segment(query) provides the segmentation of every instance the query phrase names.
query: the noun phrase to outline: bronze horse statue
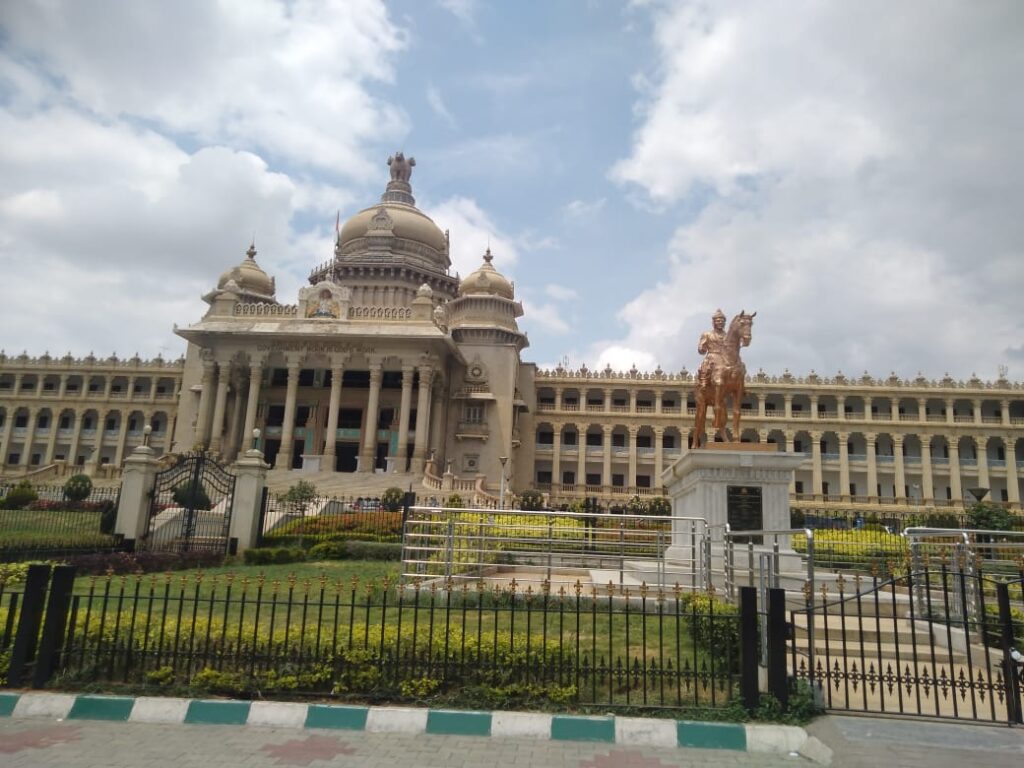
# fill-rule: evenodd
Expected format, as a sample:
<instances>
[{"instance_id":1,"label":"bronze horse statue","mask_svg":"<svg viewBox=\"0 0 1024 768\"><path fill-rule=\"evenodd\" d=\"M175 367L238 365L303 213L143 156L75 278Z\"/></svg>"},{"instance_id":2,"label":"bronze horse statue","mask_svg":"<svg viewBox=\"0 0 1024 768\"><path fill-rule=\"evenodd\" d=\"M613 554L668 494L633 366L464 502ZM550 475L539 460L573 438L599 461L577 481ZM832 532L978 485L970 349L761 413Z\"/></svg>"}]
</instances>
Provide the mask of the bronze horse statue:
<instances>
[{"instance_id":1,"label":"bronze horse statue","mask_svg":"<svg viewBox=\"0 0 1024 768\"><path fill-rule=\"evenodd\" d=\"M720 325L715 331L702 336L698 350L706 355L698 371L696 390L696 414L692 447L697 447L709 441L705 439L706 410L708 405L714 406L713 435L723 441L727 440L726 427L727 422L726 399L731 399L732 415L732 440L738 440L740 433L741 400L745 392L745 380L746 370L739 353L740 347L750 346L753 320L757 313L747 314L742 311L730 321L728 330L722 335Z\"/></svg>"}]
</instances>

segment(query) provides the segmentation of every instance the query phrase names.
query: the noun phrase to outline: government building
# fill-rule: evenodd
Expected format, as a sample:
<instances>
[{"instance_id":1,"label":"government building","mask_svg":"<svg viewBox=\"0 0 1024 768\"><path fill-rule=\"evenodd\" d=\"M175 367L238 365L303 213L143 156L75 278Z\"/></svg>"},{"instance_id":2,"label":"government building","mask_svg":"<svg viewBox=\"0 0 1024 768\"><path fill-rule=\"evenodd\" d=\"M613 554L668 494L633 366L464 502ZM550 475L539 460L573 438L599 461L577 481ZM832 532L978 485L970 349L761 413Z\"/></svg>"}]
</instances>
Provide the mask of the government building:
<instances>
[{"instance_id":1,"label":"government building","mask_svg":"<svg viewBox=\"0 0 1024 768\"><path fill-rule=\"evenodd\" d=\"M659 478L693 438L695 378L690 372L539 369L522 358L529 341L517 324L524 310L489 250L476 271L461 279L451 272L449 235L416 207L410 180L414 162L400 153L389 159L390 179L379 201L355 214L338 229L333 258L315 268L293 303L281 303L252 246L203 298L209 307L201 320L173 330L187 342L181 360L0 356L0 473L6 481L22 477L44 484L82 470L100 481L116 482L123 459L145 439L160 454L203 448L229 462L255 443L273 467L270 485L283 488L302 477L333 493L369 493L394 484L438 496L454 491L479 503L494 503L504 475L509 490L539 489L556 505L591 496L608 506L663 493ZM915 379L758 373L747 376L741 439L805 456L790 492L795 503L825 509L958 507L978 489L987 489L987 498L1020 510L1020 476L1024 469L1024 387L1003 377L995 382Z\"/></svg>"}]
</instances>

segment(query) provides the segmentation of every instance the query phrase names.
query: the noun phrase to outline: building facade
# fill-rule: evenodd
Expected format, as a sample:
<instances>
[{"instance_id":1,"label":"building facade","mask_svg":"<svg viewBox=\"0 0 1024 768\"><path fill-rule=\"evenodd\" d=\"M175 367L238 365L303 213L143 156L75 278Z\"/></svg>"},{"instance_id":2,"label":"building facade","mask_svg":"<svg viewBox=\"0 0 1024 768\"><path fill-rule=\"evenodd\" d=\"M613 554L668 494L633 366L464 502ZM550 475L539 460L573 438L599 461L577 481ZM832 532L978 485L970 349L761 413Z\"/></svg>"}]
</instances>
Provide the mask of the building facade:
<instances>
[{"instance_id":1,"label":"building facade","mask_svg":"<svg viewBox=\"0 0 1024 768\"><path fill-rule=\"evenodd\" d=\"M557 504L594 496L609 504L662 493L660 475L688 445L694 424L694 377L687 372L539 369L521 358L529 341L517 325L523 311L511 282L499 273L488 250L477 270L463 279L451 273L448 235L416 207L410 180L413 163L399 154L389 159L391 177L379 201L354 215L338 230L333 258L315 268L293 305L279 302L274 279L260 269L253 246L203 298L210 307L197 323L174 329L186 342L185 356L177 361L0 356L0 467L5 478L27 475L40 480L81 470L114 480L125 455L145 438L160 453L204 448L230 461L254 442L284 480L301 471L314 478L395 475L393 484L435 490L469 490L479 499L494 500L504 474L511 489L538 488ZM970 489L987 489L990 499L1019 509L1024 457L1024 388L1020 383L915 379L770 376L762 372L750 376L743 406L743 441L769 443L806 457L791 490L794 500L822 506L881 505L903 508L961 505Z\"/></svg>"}]
</instances>

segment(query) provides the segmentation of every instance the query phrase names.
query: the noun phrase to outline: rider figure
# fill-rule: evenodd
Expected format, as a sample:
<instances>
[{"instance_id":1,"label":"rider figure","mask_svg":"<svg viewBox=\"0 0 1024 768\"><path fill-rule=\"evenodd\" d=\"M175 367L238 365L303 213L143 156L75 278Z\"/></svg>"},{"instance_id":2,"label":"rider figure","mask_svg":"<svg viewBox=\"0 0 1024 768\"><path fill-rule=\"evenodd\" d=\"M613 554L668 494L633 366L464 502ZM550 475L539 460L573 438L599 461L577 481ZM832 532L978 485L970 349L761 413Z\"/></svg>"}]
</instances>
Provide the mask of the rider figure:
<instances>
[{"instance_id":1,"label":"rider figure","mask_svg":"<svg viewBox=\"0 0 1024 768\"><path fill-rule=\"evenodd\" d=\"M713 328L701 335L698 345L698 353L705 356L698 371L698 381L702 384L709 384L713 381L717 386L722 384L724 349L726 335L725 328L726 318L723 312L719 308L712 317Z\"/></svg>"}]
</instances>

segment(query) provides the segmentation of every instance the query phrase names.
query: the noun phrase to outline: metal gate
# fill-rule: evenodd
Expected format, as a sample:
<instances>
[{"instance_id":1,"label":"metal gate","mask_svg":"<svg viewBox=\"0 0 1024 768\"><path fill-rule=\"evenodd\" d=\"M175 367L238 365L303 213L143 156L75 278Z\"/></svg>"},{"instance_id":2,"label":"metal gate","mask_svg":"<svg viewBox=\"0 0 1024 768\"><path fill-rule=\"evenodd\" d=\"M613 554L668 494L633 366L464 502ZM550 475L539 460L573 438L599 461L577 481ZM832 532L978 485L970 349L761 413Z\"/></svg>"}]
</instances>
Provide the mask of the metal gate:
<instances>
[{"instance_id":1,"label":"metal gate","mask_svg":"<svg viewBox=\"0 0 1024 768\"><path fill-rule=\"evenodd\" d=\"M175 465L157 474L151 502L147 534L142 544L146 549L183 552L201 550L227 552L229 545L230 522L236 478L208 454L201 452L183 454Z\"/></svg>"},{"instance_id":2,"label":"metal gate","mask_svg":"<svg viewBox=\"0 0 1024 768\"><path fill-rule=\"evenodd\" d=\"M883 580L857 577L821 585L817 594L806 595L806 607L791 611L790 674L811 684L826 709L839 712L919 716L1017 724L1022 723L1021 676L1024 646L1024 601L1021 591L1024 580L1011 573L992 578L966 569L925 570Z\"/></svg>"}]
</instances>

